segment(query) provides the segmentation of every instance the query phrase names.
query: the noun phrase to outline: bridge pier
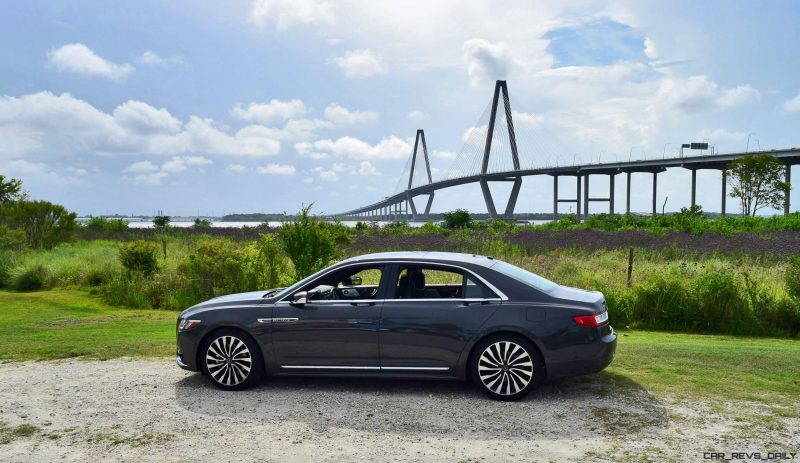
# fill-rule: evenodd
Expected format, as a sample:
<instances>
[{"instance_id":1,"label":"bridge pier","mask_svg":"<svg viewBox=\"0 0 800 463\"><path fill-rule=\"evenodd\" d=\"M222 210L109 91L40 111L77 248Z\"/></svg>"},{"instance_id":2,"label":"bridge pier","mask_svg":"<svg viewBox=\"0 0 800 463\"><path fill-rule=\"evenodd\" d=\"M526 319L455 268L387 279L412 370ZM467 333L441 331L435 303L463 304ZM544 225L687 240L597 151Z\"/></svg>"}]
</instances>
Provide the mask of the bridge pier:
<instances>
[{"instance_id":1,"label":"bridge pier","mask_svg":"<svg viewBox=\"0 0 800 463\"><path fill-rule=\"evenodd\" d=\"M553 175L553 184L554 188L553 199L553 220L558 220L558 201L559 203L558 194L558 174Z\"/></svg>"},{"instance_id":2,"label":"bridge pier","mask_svg":"<svg viewBox=\"0 0 800 463\"><path fill-rule=\"evenodd\" d=\"M726 207L727 185L727 171L722 169L721 194L721 215L724 216L726 215Z\"/></svg>"},{"instance_id":3,"label":"bridge pier","mask_svg":"<svg viewBox=\"0 0 800 463\"><path fill-rule=\"evenodd\" d=\"M615 210L614 206L615 198L615 174L609 174L609 210L610 214L614 214Z\"/></svg>"},{"instance_id":4,"label":"bridge pier","mask_svg":"<svg viewBox=\"0 0 800 463\"><path fill-rule=\"evenodd\" d=\"M577 188L576 195L576 208L577 220L580 221L582 217L581 212L581 176L579 173L576 177L577 180L576 184Z\"/></svg>"},{"instance_id":5,"label":"bridge pier","mask_svg":"<svg viewBox=\"0 0 800 463\"><path fill-rule=\"evenodd\" d=\"M784 215L790 215L790 192L786 192L784 200ZM791 164L787 164L785 167L785 182L791 186Z\"/></svg>"},{"instance_id":6,"label":"bridge pier","mask_svg":"<svg viewBox=\"0 0 800 463\"><path fill-rule=\"evenodd\" d=\"M584 217L588 219L589 213L589 174L584 175L584 195L583 199L584 207Z\"/></svg>"},{"instance_id":7,"label":"bridge pier","mask_svg":"<svg viewBox=\"0 0 800 463\"><path fill-rule=\"evenodd\" d=\"M696 169L692 169L691 172L691 206L693 209L696 204Z\"/></svg>"},{"instance_id":8,"label":"bridge pier","mask_svg":"<svg viewBox=\"0 0 800 463\"><path fill-rule=\"evenodd\" d=\"M652 216L656 217L657 211L657 176L658 172L653 171L652 194Z\"/></svg>"},{"instance_id":9,"label":"bridge pier","mask_svg":"<svg viewBox=\"0 0 800 463\"><path fill-rule=\"evenodd\" d=\"M626 214L630 214L631 194L631 173L629 170L627 173L626 171L627 177L626 202Z\"/></svg>"}]
</instances>

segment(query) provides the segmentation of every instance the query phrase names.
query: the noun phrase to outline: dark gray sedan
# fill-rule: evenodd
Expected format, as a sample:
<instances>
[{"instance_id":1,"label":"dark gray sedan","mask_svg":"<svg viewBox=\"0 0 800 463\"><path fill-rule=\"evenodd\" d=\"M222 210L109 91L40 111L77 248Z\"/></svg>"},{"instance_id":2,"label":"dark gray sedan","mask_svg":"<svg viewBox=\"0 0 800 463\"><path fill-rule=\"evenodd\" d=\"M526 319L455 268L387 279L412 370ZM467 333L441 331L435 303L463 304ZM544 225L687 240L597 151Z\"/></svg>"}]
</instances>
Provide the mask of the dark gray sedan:
<instances>
[{"instance_id":1,"label":"dark gray sedan","mask_svg":"<svg viewBox=\"0 0 800 463\"><path fill-rule=\"evenodd\" d=\"M516 400L547 379L599 372L613 360L617 336L609 324L606 303L602 293L565 287L503 261L484 256L438 252L396 252L365 255L344 260L286 288L218 297L183 311L177 322L177 364L184 369L201 372L216 386L223 389L244 389L257 383L263 375L325 375L451 379L473 379L489 397L506 400Z\"/></svg>"}]
</instances>

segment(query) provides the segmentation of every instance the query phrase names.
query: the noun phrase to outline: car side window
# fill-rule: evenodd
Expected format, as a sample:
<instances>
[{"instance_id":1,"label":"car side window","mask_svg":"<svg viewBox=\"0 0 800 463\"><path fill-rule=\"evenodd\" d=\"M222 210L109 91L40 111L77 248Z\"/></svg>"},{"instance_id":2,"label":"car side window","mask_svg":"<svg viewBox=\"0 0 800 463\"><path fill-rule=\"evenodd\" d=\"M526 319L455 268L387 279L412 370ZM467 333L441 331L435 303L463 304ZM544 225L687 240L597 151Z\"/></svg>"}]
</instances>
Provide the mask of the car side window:
<instances>
[{"instance_id":1,"label":"car side window","mask_svg":"<svg viewBox=\"0 0 800 463\"><path fill-rule=\"evenodd\" d=\"M334 271L310 283L298 291L308 291L307 301L321 300L343 300L366 299L376 299L384 269L383 265L373 266L352 266Z\"/></svg>"},{"instance_id":2,"label":"car side window","mask_svg":"<svg viewBox=\"0 0 800 463\"><path fill-rule=\"evenodd\" d=\"M416 265L401 266L395 288L394 297L398 299L434 299L463 298L464 274L458 271L440 268Z\"/></svg>"},{"instance_id":3,"label":"car side window","mask_svg":"<svg viewBox=\"0 0 800 463\"><path fill-rule=\"evenodd\" d=\"M488 288L481 282L476 279L471 275L467 275L465 280L464 291L464 298L471 299L489 299L500 298L493 291Z\"/></svg>"}]
</instances>

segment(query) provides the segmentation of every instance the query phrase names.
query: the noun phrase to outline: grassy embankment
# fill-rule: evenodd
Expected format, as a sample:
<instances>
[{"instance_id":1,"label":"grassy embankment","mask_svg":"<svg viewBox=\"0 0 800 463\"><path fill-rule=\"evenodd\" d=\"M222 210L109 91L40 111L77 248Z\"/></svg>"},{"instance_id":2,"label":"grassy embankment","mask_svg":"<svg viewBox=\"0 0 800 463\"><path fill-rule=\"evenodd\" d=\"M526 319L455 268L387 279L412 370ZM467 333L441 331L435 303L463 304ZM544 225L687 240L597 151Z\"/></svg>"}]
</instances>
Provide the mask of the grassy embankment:
<instances>
[{"instance_id":1,"label":"grassy embankment","mask_svg":"<svg viewBox=\"0 0 800 463\"><path fill-rule=\"evenodd\" d=\"M615 386L624 387L627 381L633 381L649 392L689 398L719 399L728 401L747 400L776 405L800 400L800 341L761 338L676 334L643 331L623 330L618 346L618 355L606 374ZM54 290L34 293L0 292L0 361L44 360L75 357L91 359L106 359L124 356L141 357L167 357L173 355L175 312L115 308L104 304L99 298L78 290Z\"/></svg>"}]
</instances>

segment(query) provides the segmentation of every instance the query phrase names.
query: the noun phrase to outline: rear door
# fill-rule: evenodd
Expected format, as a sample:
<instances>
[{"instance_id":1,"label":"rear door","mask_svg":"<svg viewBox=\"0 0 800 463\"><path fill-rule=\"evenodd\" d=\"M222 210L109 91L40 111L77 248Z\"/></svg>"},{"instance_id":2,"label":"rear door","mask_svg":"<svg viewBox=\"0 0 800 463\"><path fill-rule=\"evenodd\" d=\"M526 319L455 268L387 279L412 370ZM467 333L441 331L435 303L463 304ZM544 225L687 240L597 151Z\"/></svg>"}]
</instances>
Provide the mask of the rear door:
<instances>
[{"instance_id":1,"label":"rear door","mask_svg":"<svg viewBox=\"0 0 800 463\"><path fill-rule=\"evenodd\" d=\"M381 313L380 336L381 368L386 371L425 372L446 372L455 367L466 344L476 332L500 305L500 298L490 290L471 272L452 266L428 264L398 264L395 268Z\"/></svg>"},{"instance_id":2,"label":"rear door","mask_svg":"<svg viewBox=\"0 0 800 463\"><path fill-rule=\"evenodd\" d=\"M302 371L337 370L379 370L379 344L378 331L382 292L381 282L385 274L383 265L361 265L333 271L298 290L309 291L322 287L331 292L326 295L312 297L303 305L291 304L292 295L277 303L273 312L272 325L272 337L277 364L284 370Z\"/></svg>"}]
</instances>

